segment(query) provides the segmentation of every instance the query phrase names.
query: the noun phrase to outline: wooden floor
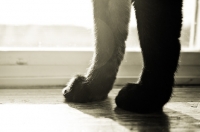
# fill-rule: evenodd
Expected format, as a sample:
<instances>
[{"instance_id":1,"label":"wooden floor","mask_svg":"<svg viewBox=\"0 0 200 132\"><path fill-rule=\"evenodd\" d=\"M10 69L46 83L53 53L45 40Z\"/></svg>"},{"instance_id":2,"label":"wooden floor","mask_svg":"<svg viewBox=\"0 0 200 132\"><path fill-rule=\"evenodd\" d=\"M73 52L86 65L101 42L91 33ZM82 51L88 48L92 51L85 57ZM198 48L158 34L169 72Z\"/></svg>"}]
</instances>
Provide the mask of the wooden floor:
<instances>
[{"instance_id":1,"label":"wooden floor","mask_svg":"<svg viewBox=\"0 0 200 132\"><path fill-rule=\"evenodd\" d=\"M66 103L64 98L61 94L61 87L52 87L48 88L42 87L44 88L20 88L16 89L2 88L0 90L0 132L71 132L75 131L80 132L127 132L131 131L138 132L200 132L200 87L195 87L191 88L187 87L183 88L175 88L172 99L164 108L164 114L150 114L144 115L133 113L117 108L114 102L114 99L120 88L114 88L110 93L108 98L104 101L84 104L72 103Z\"/></svg>"}]
</instances>

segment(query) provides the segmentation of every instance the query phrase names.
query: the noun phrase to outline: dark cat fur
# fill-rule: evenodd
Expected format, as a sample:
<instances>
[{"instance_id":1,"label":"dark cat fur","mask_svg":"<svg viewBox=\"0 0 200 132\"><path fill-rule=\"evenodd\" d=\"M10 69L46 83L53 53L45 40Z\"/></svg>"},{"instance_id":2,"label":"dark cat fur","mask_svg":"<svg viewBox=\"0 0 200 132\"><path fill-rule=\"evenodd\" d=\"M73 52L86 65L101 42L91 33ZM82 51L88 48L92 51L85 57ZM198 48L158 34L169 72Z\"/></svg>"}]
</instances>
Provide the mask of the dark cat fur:
<instances>
[{"instance_id":1,"label":"dark cat fur","mask_svg":"<svg viewBox=\"0 0 200 132\"><path fill-rule=\"evenodd\" d=\"M182 20L182 0L135 0L133 5L135 9L136 15L139 38L143 57L143 69L140 78L136 84L132 83L128 84L121 89L115 100L118 107L134 112L147 113L161 111L164 104L168 102L171 96L174 83L174 75L177 69L180 50L180 44L179 40ZM95 44L95 50L92 63L86 75L84 76L78 75L71 80L63 90L63 94L67 101L78 102L82 102L99 101L105 99L112 88L114 81L115 81L117 72L124 55L125 49L125 42L127 38L131 4L131 0L93 0L94 12L95 34L96 39Z\"/></svg>"}]
</instances>

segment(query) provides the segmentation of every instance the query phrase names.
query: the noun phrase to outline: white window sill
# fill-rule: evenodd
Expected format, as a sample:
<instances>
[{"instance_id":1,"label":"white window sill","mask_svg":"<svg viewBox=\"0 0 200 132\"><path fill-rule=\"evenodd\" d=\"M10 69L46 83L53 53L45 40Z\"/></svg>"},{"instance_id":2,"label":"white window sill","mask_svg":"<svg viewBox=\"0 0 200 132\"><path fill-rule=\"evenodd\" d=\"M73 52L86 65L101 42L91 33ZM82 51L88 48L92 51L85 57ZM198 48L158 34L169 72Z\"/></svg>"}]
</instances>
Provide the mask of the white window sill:
<instances>
[{"instance_id":1,"label":"white window sill","mask_svg":"<svg viewBox=\"0 0 200 132\"><path fill-rule=\"evenodd\" d=\"M93 48L74 49L70 48L64 49L51 49L47 48L38 50L39 49L22 49L20 50L16 48L12 49L1 49L0 54L0 86L36 86L40 85L44 86L53 85L65 85L71 77L77 74L84 74L89 66L93 53ZM176 84L188 84L186 85L195 84L200 84L200 52L188 51L181 52L180 65L178 71L176 75ZM141 71L142 65L142 59L141 52L138 50L127 49L127 51L119 71L115 84L118 85L123 85L129 82L136 82L138 78Z\"/></svg>"}]
</instances>

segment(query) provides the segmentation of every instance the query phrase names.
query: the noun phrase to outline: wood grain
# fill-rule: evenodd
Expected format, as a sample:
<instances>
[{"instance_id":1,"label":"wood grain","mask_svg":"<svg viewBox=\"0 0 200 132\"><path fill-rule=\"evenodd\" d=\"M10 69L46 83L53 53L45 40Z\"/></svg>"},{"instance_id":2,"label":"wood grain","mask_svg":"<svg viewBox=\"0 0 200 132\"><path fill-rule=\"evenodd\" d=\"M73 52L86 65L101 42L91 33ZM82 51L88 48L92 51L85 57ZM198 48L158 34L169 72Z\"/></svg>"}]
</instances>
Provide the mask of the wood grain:
<instances>
[{"instance_id":1,"label":"wood grain","mask_svg":"<svg viewBox=\"0 0 200 132\"><path fill-rule=\"evenodd\" d=\"M186 88L175 88L174 91L173 96L168 104L164 108L163 113L156 113L143 115L126 111L116 107L114 99L120 89L117 87L112 90L106 100L99 102L95 102L83 104L77 103L67 103L61 93L61 87L36 87L32 88L0 88L0 120L1 124L0 131L3 132L29 131L34 132L56 132L54 131L62 132L67 131L71 132L76 131L94 132L98 131L119 132L127 132L131 131L136 132L196 132L200 131L200 87Z\"/></svg>"}]
</instances>

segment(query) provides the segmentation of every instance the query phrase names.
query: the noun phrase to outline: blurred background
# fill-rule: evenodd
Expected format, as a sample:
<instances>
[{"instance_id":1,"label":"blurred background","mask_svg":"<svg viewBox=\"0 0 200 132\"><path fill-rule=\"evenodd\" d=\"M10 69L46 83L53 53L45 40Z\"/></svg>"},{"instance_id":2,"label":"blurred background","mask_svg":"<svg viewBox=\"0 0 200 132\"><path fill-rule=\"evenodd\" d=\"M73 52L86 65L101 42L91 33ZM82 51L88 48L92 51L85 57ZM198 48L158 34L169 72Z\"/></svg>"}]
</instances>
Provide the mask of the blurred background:
<instances>
[{"instance_id":1,"label":"blurred background","mask_svg":"<svg viewBox=\"0 0 200 132\"><path fill-rule=\"evenodd\" d=\"M54 48L61 48L74 47L78 48L85 47L94 47L93 39L94 41L93 30L93 22L92 5L91 0L0 0L0 47L22 47L45 48L49 47ZM184 0L183 13L183 24L181 36L180 40L183 48L190 48L191 33L195 14L195 0ZM129 36L127 42L127 47L135 48L139 48L139 43L137 31L136 24L135 16L133 7L132 6L131 21L129 31Z\"/></svg>"}]
</instances>

